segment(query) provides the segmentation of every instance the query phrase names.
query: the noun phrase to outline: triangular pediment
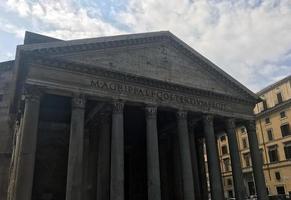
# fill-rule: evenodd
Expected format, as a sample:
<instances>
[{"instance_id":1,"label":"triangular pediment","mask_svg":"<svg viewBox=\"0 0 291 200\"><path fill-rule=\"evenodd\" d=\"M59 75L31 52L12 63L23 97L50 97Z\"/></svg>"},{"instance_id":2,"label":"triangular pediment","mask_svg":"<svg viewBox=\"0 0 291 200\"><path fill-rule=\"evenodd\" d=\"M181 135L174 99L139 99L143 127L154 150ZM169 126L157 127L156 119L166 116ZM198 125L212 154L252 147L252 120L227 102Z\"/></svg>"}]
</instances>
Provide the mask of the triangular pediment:
<instances>
[{"instance_id":1,"label":"triangular pediment","mask_svg":"<svg viewBox=\"0 0 291 200\"><path fill-rule=\"evenodd\" d=\"M108 37L94 40L92 39L72 41L58 42L47 44L46 48L41 49L27 48L40 53L47 52L47 56L74 63L88 65L124 73L171 83L193 88L200 89L235 97L243 99L256 100L256 95L254 94L215 65L209 61L169 32L160 32L153 35L145 34L143 38L141 34L122 36ZM56 50L50 49L64 50L56 54ZM130 39L131 43L127 43Z\"/></svg>"}]
</instances>

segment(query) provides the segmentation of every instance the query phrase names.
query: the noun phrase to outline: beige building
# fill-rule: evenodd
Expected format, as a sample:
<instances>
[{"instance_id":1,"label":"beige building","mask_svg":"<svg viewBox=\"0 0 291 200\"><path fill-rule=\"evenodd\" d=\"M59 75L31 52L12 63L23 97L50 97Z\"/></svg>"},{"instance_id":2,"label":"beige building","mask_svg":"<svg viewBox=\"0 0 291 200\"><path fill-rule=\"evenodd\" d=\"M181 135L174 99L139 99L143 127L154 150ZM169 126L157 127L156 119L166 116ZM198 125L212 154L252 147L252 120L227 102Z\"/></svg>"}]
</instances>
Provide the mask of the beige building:
<instances>
[{"instance_id":1,"label":"beige building","mask_svg":"<svg viewBox=\"0 0 291 200\"><path fill-rule=\"evenodd\" d=\"M265 88L257 93L263 100L263 101L257 104L254 110L256 117L256 127L258 140L264 164L264 172L266 184L268 189L269 195L287 194L291 194L291 133L290 129L291 119L291 75ZM248 140L245 127L239 127L237 130L237 138L239 147L240 155L246 189L249 195L255 194L255 190L252 172L250 153L248 144ZM225 196L232 197L234 193L233 182L231 174L231 168L229 150L227 138L223 132L218 139L218 149L221 166Z\"/></svg>"}]
</instances>

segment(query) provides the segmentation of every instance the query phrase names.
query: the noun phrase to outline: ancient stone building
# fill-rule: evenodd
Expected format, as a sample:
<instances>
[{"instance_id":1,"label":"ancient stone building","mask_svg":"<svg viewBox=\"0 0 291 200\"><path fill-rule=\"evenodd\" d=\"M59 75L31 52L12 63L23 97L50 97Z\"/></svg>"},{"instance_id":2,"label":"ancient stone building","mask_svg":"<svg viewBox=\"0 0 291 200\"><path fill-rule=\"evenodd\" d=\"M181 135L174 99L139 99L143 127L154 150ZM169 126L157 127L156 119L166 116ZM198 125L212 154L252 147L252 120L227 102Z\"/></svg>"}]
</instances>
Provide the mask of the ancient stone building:
<instances>
[{"instance_id":1,"label":"ancient stone building","mask_svg":"<svg viewBox=\"0 0 291 200\"><path fill-rule=\"evenodd\" d=\"M8 200L131 200L193 200L208 198L202 141L206 143L209 176L212 200L224 199L216 142L216 133L224 129L228 134L235 188L236 199L244 199L246 194L243 181L235 133L235 127L243 124L247 127L257 193L260 200L265 200L267 196L262 167L262 162L257 142L253 109L258 97L211 62L169 32L158 32L65 41L30 33L26 34L24 45L18 46L13 66L10 86L9 119L14 128L10 132L7 124L7 138L3 139L1 134L1 146L9 143L7 156L11 154L11 135L15 140L9 173L10 181L8 191ZM1 172L7 173L7 163ZM5 181L5 177L1 178L1 182Z\"/></svg>"}]
</instances>

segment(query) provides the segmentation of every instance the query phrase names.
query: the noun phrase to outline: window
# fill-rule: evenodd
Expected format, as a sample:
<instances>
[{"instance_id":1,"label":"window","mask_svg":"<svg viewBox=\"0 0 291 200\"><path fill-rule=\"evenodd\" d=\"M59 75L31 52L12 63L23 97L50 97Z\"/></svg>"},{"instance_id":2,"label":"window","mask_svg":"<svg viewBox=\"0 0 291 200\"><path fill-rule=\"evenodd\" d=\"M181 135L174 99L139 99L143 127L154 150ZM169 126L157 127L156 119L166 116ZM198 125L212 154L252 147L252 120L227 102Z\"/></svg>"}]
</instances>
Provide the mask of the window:
<instances>
[{"instance_id":1,"label":"window","mask_svg":"<svg viewBox=\"0 0 291 200\"><path fill-rule=\"evenodd\" d=\"M277 96L278 104L279 104L283 102L282 94L279 92L278 94L277 92Z\"/></svg>"},{"instance_id":2,"label":"window","mask_svg":"<svg viewBox=\"0 0 291 200\"><path fill-rule=\"evenodd\" d=\"M225 141L226 140L226 136L224 135L220 137L221 142L222 141Z\"/></svg>"},{"instance_id":3,"label":"window","mask_svg":"<svg viewBox=\"0 0 291 200\"><path fill-rule=\"evenodd\" d=\"M228 191L228 196L229 198L233 198L234 196L233 195L233 191L231 190Z\"/></svg>"},{"instance_id":4,"label":"window","mask_svg":"<svg viewBox=\"0 0 291 200\"><path fill-rule=\"evenodd\" d=\"M289 143L285 143L284 150L286 159L291 159L291 142L287 142Z\"/></svg>"},{"instance_id":5,"label":"window","mask_svg":"<svg viewBox=\"0 0 291 200\"><path fill-rule=\"evenodd\" d=\"M281 177L280 172L275 172L275 176L277 180L281 180Z\"/></svg>"},{"instance_id":6,"label":"window","mask_svg":"<svg viewBox=\"0 0 291 200\"><path fill-rule=\"evenodd\" d=\"M244 155L243 153L243 156L245 164L246 167L250 167L251 164L250 159L250 154L249 153L245 153Z\"/></svg>"},{"instance_id":7,"label":"window","mask_svg":"<svg viewBox=\"0 0 291 200\"><path fill-rule=\"evenodd\" d=\"M224 145L221 147L222 153L222 155L224 155L228 153L227 147L228 146Z\"/></svg>"},{"instance_id":8,"label":"window","mask_svg":"<svg viewBox=\"0 0 291 200\"><path fill-rule=\"evenodd\" d=\"M277 146L278 145L276 145L268 147L268 151L270 162L275 162L279 161Z\"/></svg>"},{"instance_id":9,"label":"window","mask_svg":"<svg viewBox=\"0 0 291 200\"><path fill-rule=\"evenodd\" d=\"M270 123L270 118L265 118L265 123L268 124Z\"/></svg>"},{"instance_id":10,"label":"window","mask_svg":"<svg viewBox=\"0 0 291 200\"><path fill-rule=\"evenodd\" d=\"M280 195L285 194L285 190L284 186L278 186L276 187L277 193L278 195L282 194Z\"/></svg>"},{"instance_id":11,"label":"window","mask_svg":"<svg viewBox=\"0 0 291 200\"><path fill-rule=\"evenodd\" d=\"M225 181L227 181L227 185L230 186L232 185L232 180L233 179L229 178Z\"/></svg>"},{"instance_id":12,"label":"window","mask_svg":"<svg viewBox=\"0 0 291 200\"><path fill-rule=\"evenodd\" d=\"M224 159L223 160L225 172L231 171L230 170L230 159L228 158Z\"/></svg>"},{"instance_id":13,"label":"window","mask_svg":"<svg viewBox=\"0 0 291 200\"><path fill-rule=\"evenodd\" d=\"M290 135L290 131L289 124L285 124L281 126L281 131L282 137L284 137Z\"/></svg>"},{"instance_id":14,"label":"window","mask_svg":"<svg viewBox=\"0 0 291 200\"><path fill-rule=\"evenodd\" d=\"M281 118L285 118L286 116L286 115L285 111L281 111L283 112L280 112L280 116Z\"/></svg>"},{"instance_id":15,"label":"window","mask_svg":"<svg viewBox=\"0 0 291 200\"><path fill-rule=\"evenodd\" d=\"M267 132L268 140L271 141L274 139L273 136L272 129L271 129L267 130Z\"/></svg>"},{"instance_id":16,"label":"window","mask_svg":"<svg viewBox=\"0 0 291 200\"><path fill-rule=\"evenodd\" d=\"M247 148L247 139L246 138L242 138L242 145L244 149Z\"/></svg>"}]
</instances>

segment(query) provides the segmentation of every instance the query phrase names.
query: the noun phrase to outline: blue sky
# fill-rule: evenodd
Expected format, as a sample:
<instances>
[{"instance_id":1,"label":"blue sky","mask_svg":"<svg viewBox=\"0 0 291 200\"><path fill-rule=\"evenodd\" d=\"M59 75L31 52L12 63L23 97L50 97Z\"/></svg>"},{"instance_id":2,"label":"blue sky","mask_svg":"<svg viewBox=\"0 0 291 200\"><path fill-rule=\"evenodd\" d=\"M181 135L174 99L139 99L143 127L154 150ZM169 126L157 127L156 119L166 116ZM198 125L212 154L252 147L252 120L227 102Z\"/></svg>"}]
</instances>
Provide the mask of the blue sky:
<instances>
[{"instance_id":1,"label":"blue sky","mask_svg":"<svg viewBox=\"0 0 291 200\"><path fill-rule=\"evenodd\" d=\"M285 0L47 0L46 0L0 0L0 62L13 59L16 45L22 44L25 30L31 31L66 40L101 36L163 30L169 30L212 61L232 76L255 92L269 84L291 74L291 0Z\"/></svg>"}]
</instances>

